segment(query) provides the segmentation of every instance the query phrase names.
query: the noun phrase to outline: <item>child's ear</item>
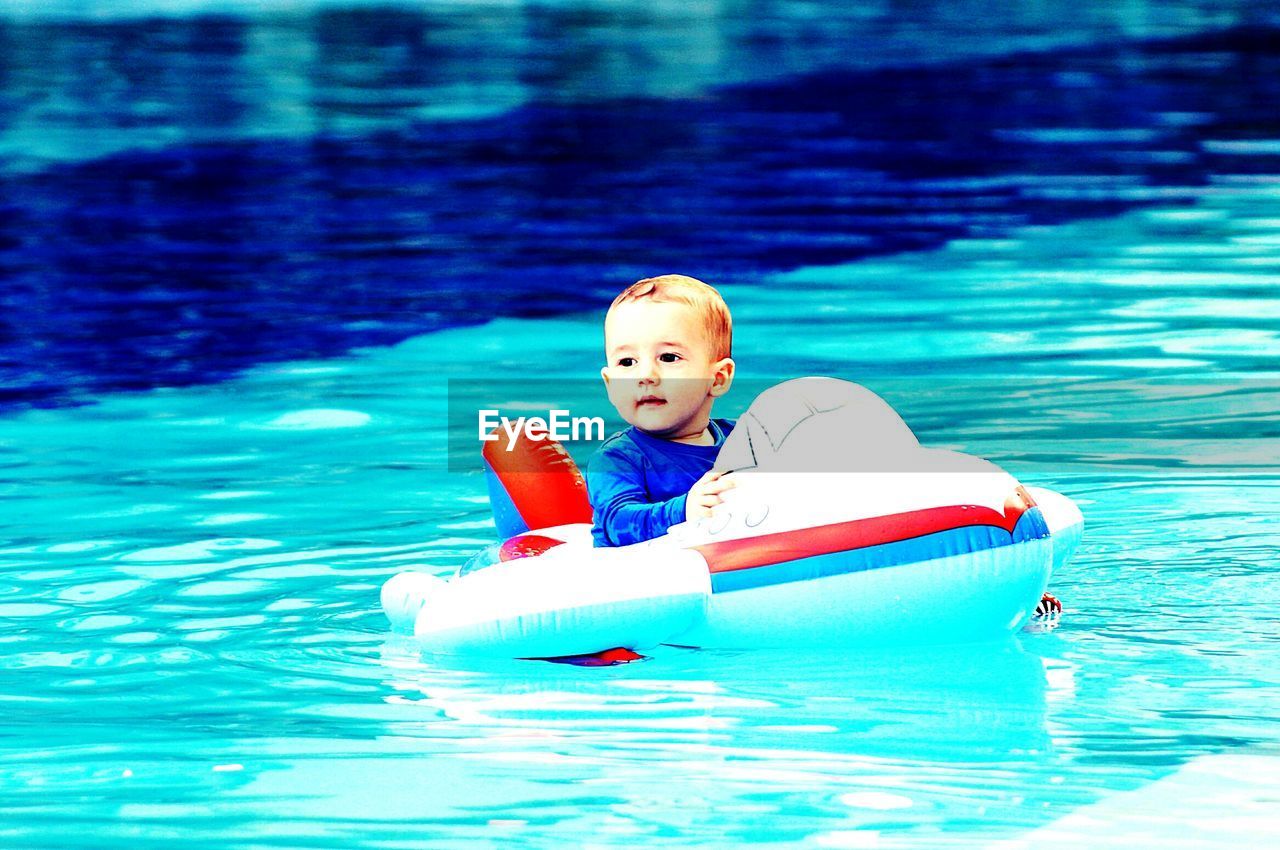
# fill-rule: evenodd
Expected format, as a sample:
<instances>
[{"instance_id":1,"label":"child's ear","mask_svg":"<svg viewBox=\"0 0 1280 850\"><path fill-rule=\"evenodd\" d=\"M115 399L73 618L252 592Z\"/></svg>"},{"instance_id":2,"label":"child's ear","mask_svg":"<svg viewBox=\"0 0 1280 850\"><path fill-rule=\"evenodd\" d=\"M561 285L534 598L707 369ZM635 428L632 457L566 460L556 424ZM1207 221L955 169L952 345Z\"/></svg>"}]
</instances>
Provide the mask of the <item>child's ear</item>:
<instances>
[{"instance_id":1,"label":"child's ear","mask_svg":"<svg viewBox=\"0 0 1280 850\"><path fill-rule=\"evenodd\" d=\"M714 364L713 382L709 392L714 397L718 397L727 393L732 383L735 371L735 362L730 358L725 358Z\"/></svg>"},{"instance_id":2,"label":"child's ear","mask_svg":"<svg viewBox=\"0 0 1280 850\"><path fill-rule=\"evenodd\" d=\"M606 366L601 368L600 374L603 381L607 391L610 385L610 378L608 372L608 367Z\"/></svg>"}]
</instances>

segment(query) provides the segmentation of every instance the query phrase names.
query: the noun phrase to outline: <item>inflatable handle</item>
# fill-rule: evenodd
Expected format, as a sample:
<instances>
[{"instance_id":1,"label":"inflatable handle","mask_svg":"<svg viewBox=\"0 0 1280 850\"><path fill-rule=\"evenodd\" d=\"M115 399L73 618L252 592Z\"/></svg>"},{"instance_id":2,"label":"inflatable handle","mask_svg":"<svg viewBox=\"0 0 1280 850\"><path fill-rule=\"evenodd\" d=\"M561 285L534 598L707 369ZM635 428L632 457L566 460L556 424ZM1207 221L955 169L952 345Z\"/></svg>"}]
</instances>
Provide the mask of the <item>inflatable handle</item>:
<instances>
[{"instance_id":1,"label":"inflatable handle","mask_svg":"<svg viewBox=\"0 0 1280 850\"><path fill-rule=\"evenodd\" d=\"M560 442L547 436L540 439L529 439L522 431L510 451L505 438L486 442L483 449L487 485L499 537L505 539L537 529L576 523L592 523L592 512L584 479L576 464Z\"/></svg>"},{"instance_id":2,"label":"inflatable handle","mask_svg":"<svg viewBox=\"0 0 1280 850\"><path fill-rule=\"evenodd\" d=\"M383 610L390 621L393 631L402 634L412 634L417 616L428 599L437 594L446 586L446 582L431 574L410 571L395 575L383 585L380 596Z\"/></svg>"}]
</instances>

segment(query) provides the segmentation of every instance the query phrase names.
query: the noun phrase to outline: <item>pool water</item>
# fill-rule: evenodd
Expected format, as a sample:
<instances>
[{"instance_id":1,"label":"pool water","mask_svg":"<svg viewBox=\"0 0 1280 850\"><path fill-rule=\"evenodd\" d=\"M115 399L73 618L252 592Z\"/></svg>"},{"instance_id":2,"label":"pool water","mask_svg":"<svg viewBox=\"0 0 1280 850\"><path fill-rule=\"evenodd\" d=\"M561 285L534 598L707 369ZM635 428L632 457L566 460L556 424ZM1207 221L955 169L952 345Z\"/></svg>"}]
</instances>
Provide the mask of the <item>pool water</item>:
<instances>
[{"instance_id":1,"label":"pool water","mask_svg":"<svg viewBox=\"0 0 1280 850\"><path fill-rule=\"evenodd\" d=\"M896 651L817 647L805 652L654 649L646 661L606 668L428 658L389 633L377 603L380 583L410 565L447 573L495 537L481 475L461 469L448 452L449 388L496 379L589 379L599 368L601 298L640 266L673 263L671 248L633 208L601 221L539 203L563 194L554 169L522 177L523 202L484 226L456 214L469 192L501 198L474 151L507 138L528 99L584 111L562 126L588 126L589 103L665 117L707 97L738 119L832 78L834 63L922 68L925 38L902 21L823 20L784 3L761 12L791 52L733 16L712 66L604 91L539 63L537 26L514 37L501 10L479 17L526 87L512 103L459 91L478 65L459 48L437 102L489 112L398 115L394 75L370 85L390 106L327 134L251 116L233 133L218 117L156 114L182 138L136 140L122 121L86 135L109 150L47 150L5 172L6 368L0 431L0 845L19 848L596 846L1057 847L1265 845L1280 815L1280 529L1280 382L1280 138L1271 109L1276 50L1227 28L1260 25L1261 5L1216 13L1178 3L1122 29L1092 6L1065 35L1044 21L1024 22L1007 50L1037 50L1036 73L1011 71L994 36L974 46L971 18L919 12L941 36L948 71L897 80L905 92L965 69L1035 101L1048 79L1079 91L1083 72L1101 88L1088 103L1058 100L992 117L1048 113L1056 133L1027 117L1008 160L984 162L978 143L914 141L941 173L921 176L918 159L884 162L855 186L893 228L848 207L853 159L756 181L731 163L715 174L735 197L760 200L741 232L772 242L733 249L729 211L698 232L693 258L718 265L735 319L739 374L757 381L820 373L862 381L892 401L925 442L988 456L1028 483L1060 489L1079 502L1089 523L1080 553L1050 584L1067 611L998 643ZM351 26L331 4L276 19L227 3L221 17L137 22L104 3L97 18L9 18L79 57L122 40L166 70L219 38L157 39L154 32L276 32L276 50L331 46L334 36L297 37L301 22ZM122 199L123 171L201 158L264 164L219 234L165 228L155 215L177 209L208 223L209 207ZM614 162L570 165L603 192L622 174L657 198L698 173L680 170L681 155L623 151ZM410 202L382 189L434 139L466 132L459 176L413 170ZM79 263L62 261L30 225L50 209L66 210ZM637 44L659 57L666 33L707 29L674 13L649 13ZM616 19L587 4L574 45L624 44ZM540 270L565 273L548 300L533 302L518 262L531 245ZM400 252L415 227L448 219L448 248ZM836 48L848 33L879 33L882 54L851 60ZM273 242L268 224L308 197L312 218ZM1152 93L1175 124L1138 123L1136 100ZM331 170L281 177L304 147ZM483 252L495 220L529 232ZM593 224L617 257L578 252ZM842 209L850 218L819 233L795 225ZM368 154L369 206L347 207ZM703 186L680 197L711 211L715 193ZM494 273L493 290L449 282ZM579 7L527 11L534 24ZM10 101L24 92L21 73L2 85ZM704 154L727 150L708 128Z\"/></svg>"}]
</instances>

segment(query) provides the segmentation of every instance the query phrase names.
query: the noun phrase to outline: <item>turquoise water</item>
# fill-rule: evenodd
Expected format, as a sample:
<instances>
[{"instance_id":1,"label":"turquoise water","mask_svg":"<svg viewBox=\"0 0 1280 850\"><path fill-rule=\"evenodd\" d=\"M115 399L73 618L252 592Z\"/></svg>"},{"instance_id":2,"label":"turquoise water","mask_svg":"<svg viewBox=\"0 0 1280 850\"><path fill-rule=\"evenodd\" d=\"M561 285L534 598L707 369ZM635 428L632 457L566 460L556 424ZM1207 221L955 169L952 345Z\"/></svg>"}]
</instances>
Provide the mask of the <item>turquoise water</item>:
<instances>
[{"instance_id":1,"label":"turquoise water","mask_svg":"<svg viewBox=\"0 0 1280 850\"><path fill-rule=\"evenodd\" d=\"M11 413L0 422L0 489L7 529L0 557L0 808L0 842L9 847L362 847L715 845L859 847L1150 845L1197 846L1217 838L1259 847L1278 813L1274 788L1280 753L1280 585L1276 580L1280 478L1275 474L1280 250L1276 176L1224 175L1199 188L1197 202L953 243L939 250L782 273L755 286L725 287L738 327L736 354L742 375L836 374L884 390L926 441L990 456L1030 483L1057 488L1079 501L1089 523L1081 552L1051 584L1068 608L1056 627L1035 626L998 645L873 654L817 649L811 654L657 649L646 662L594 670L533 662L461 663L423 657L388 633L376 600L381 581L412 564L448 571L493 537L481 477L449 471L444 445L447 382L494 375L589 376L598 368L599 316L595 311L445 330L341 357L259 366L223 384L105 396L91 406Z\"/></svg>"}]
</instances>

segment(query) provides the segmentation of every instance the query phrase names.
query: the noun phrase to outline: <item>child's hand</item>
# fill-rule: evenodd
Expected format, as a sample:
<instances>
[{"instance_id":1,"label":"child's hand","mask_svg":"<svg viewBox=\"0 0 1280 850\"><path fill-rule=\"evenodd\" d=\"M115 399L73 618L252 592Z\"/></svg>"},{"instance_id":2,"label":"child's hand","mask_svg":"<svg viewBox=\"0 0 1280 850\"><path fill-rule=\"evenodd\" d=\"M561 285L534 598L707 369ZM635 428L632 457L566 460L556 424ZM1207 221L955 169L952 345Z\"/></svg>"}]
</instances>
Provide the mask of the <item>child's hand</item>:
<instances>
[{"instance_id":1,"label":"child's hand","mask_svg":"<svg viewBox=\"0 0 1280 850\"><path fill-rule=\"evenodd\" d=\"M735 483L728 475L712 469L705 474L691 487L686 500L686 520L693 520L711 516L713 507L722 503L721 493L734 487Z\"/></svg>"}]
</instances>

